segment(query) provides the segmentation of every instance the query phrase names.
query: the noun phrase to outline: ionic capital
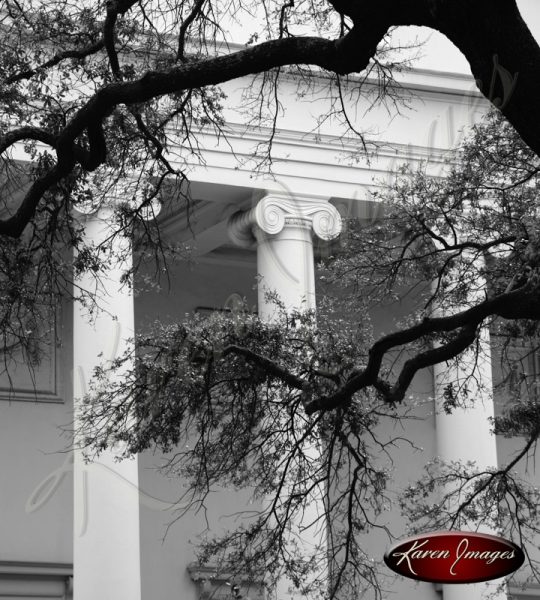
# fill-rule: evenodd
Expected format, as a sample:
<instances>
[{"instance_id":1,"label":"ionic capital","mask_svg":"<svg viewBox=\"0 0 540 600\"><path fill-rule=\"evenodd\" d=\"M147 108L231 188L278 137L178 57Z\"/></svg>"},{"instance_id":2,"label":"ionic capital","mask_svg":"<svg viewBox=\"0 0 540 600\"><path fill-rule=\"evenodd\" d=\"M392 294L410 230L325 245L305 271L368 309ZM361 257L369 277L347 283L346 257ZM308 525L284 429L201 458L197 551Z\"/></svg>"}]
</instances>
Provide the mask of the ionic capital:
<instances>
[{"instance_id":1,"label":"ionic capital","mask_svg":"<svg viewBox=\"0 0 540 600\"><path fill-rule=\"evenodd\" d=\"M257 230L267 235L277 235L286 227L294 227L311 230L316 236L325 241L329 241L336 238L340 234L342 227L342 223L340 215L336 208L327 202L310 198L293 198L283 195L272 194L265 197L251 210L238 212L230 217L228 227L229 235L233 242L242 247L250 247L255 243Z\"/></svg>"}]
</instances>

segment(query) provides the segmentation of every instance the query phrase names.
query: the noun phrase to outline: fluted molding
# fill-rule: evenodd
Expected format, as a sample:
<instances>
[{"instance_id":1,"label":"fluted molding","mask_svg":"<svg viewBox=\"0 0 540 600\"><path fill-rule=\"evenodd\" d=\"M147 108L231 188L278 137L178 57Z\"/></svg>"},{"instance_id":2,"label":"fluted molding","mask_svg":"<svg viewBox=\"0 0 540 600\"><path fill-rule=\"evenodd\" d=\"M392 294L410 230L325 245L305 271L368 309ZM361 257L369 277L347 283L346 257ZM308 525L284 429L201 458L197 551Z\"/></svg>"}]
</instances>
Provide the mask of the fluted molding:
<instances>
[{"instance_id":1,"label":"fluted molding","mask_svg":"<svg viewBox=\"0 0 540 600\"><path fill-rule=\"evenodd\" d=\"M316 236L325 241L329 241L338 237L342 229L341 216L335 207L327 202L308 198L292 199L288 196L268 195L258 202L255 207L247 211L240 211L230 217L228 229L231 240L240 247L250 247L256 242L257 234L261 232L267 235L278 235L287 225L311 230Z\"/></svg>"}]
</instances>

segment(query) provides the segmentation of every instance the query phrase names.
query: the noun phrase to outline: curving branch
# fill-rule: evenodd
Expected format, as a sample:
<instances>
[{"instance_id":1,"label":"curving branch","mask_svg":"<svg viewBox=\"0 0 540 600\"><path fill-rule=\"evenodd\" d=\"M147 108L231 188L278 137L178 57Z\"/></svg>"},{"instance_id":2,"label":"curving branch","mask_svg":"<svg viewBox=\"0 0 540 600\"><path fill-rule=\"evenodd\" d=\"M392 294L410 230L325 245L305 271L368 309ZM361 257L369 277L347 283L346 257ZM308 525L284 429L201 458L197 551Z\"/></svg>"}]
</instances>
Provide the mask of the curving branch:
<instances>
[{"instance_id":1,"label":"curving branch","mask_svg":"<svg viewBox=\"0 0 540 600\"><path fill-rule=\"evenodd\" d=\"M483 472L472 475L469 481L477 480L481 477L487 476L485 480L473 487L474 491L462 502L459 505L455 512L450 525L450 530L454 527L462 513L464 513L468 506L472 504L476 498L480 497L483 493L491 487L494 482L504 479L521 460L526 457L533 446L537 443L540 432L540 427L535 427L529 436L526 442L521 449L505 467L491 472Z\"/></svg>"},{"instance_id":2,"label":"curving branch","mask_svg":"<svg viewBox=\"0 0 540 600\"><path fill-rule=\"evenodd\" d=\"M39 72L55 66L68 59L83 59L95 54L102 50L104 47L104 40L100 40L82 49L71 49L56 53L52 58L46 61L39 66L22 71L6 78L3 83L6 85L10 85L31 78Z\"/></svg>"},{"instance_id":3,"label":"curving branch","mask_svg":"<svg viewBox=\"0 0 540 600\"><path fill-rule=\"evenodd\" d=\"M306 414L311 415L317 412L328 412L347 405L355 393L371 386L379 392L387 403L392 404L401 402L416 373L420 370L456 357L474 343L478 329L487 317L501 317L511 319L540 319L540 287L537 282L531 281L523 287L485 300L469 309L445 317L427 318L417 325L387 335L378 340L371 348L366 366L352 374L346 382L339 384L339 378L336 373L315 372L317 376L333 382L338 388L333 394L323 397L314 395L312 382L297 375L285 366L278 364L275 360L237 344L228 345L219 353L221 358L231 355L241 356L250 363L258 366L290 387L302 392ZM408 345L436 334L453 332L453 336L447 342L417 354L406 361L393 384L381 378L380 374L385 356L397 347Z\"/></svg>"},{"instance_id":4,"label":"curving branch","mask_svg":"<svg viewBox=\"0 0 540 600\"><path fill-rule=\"evenodd\" d=\"M521 17L515 0L477 0L473 3L467 0L382 0L376 3L345 0L334 1L335 9L352 20L353 26L342 38L331 40L314 37L276 39L224 56L217 56L183 64L164 72L150 71L140 78L129 82L120 82L121 73L114 43L114 29L118 15L122 15L134 5L136 0L109 0L103 36L111 67L118 81L102 88L79 110L57 137L57 166L35 187L41 189L27 196L13 220L0 221L0 234L17 237L34 213L38 202L49 187L68 174L77 162L89 170L97 168L106 158L106 147L101 128L104 120L118 104L142 103L161 96L216 84L290 65L313 65L340 75L363 71L375 55L378 45L391 27L402 25L426 26L440 31L460 49L469 61L480 90L494 105L499 107L531 149L540 155L540 122L531 110L531 100L540 96L540 80L537 67L540 63L540 48ZM91 139L89 153L77 149L76 141L85 130ZM183 24L185 37L190 16L198 11L199 1ZM179 57L182 53L183 41L179 38Z\"/></svg>"},{"instance_id":5,"label":"curving branch","mask_svg":"<svg viewBox=\"0 0 540 600\"><path fill-rule=\"evenodd\" d=\"M64 178L70 174L75 165L75 161L73 157L71 161L64 161L61 165L59 164L54 167L47 173L33 182L31 186L16 213L1 223L0 234L3 227L9 231L16 234L18 238L32 219L35 213L38 203L45 193Z\"/></svg>"},{"instance_id":6,"label":"curving branch","mask_svg":"<svg viewBox=\"0 0 540 600\"><path fill-rule=\"evenodd\" d=\"M29 191L16 213L10 218L0 222L0 234L18 237L35 212L38 204L46 191L70 173L78 161L86 170L94 170L106 160L106 149L102 126L103 121L115 107L121 104L129 105L144 102L164 95L220 83L280 66L295 64L314 64L326 69L336 71L346 67L351 70L361 70L365 65L356 58L345 60L336 42L314 37L305 37L270 41L226 56L219 56L180 66L164 72L150 71L138 80L110 84L101 89L80 109L58 135L56 141L57 165ZM90 143L89 152L83 152L77 147L76 140L86 129Z\"/></svg>"},{"instance_id":7,"label":"curving branch","mask_svg":"<svg viewBox=\"0 0 540 600\"><path fill-rule=\"evenodd\" d=\"M106 7L106 16L103 27L103 44L108 56L112 72L117 81L121 79L121 73L119 61L115 45L115 29L118 16L125 14L138 0L107 0Z\"/></svg>"},{"instance_id":8,"label":"curving branch","mask_svg":"<svg viewBox=\"0 0 540 600\"><path fill-rule=\"evenodd\" d=\"M540 319L540 289L536 283L529 283L521 288L487 299L473 307L450 316L424 319L421 323L411 327L385 336L376 342L370 350L367 365L362 369L351 376L348 381L333 394L326 397L317 398L307 404L305 413L312 414L318 411L329 411L349 402L353 394L369 386L375 386L390 403L400 402L414 376L418 370L455 357L468 347L475 339L476 330L485 319L491 316L497 316L509 319ZM406 361L394 386L378 378L385 355L394 348L412 343L424 337L438 333L446 333L456 331L456 336L449 342L441 346L424 352Z\"/></svg>"},{"instance_id":9,"label":"curving branch","mask_svg":"<svg viewBox=\"0 0 540 600\"><path fill-rule=\"evenodd\" d=\"M176 57L176 61L183 61L185 58L185 44L187 32L190 26L201 12L204 4L206 0L197 0L193 8L183 22L180 28L178 36L178 45Z\"/></svg>"},{"instance_id":10,"label":"curving branch","mask_svg":"<svg viewBox=\"0 0 540 600\"><path fill-rule=\"evenodd\" d=\"M12 130L0 138L0 154L4 152L18 142L25 140L32 140L37 141L49 146L54 149L56 146L57 137L45 130L41 128L30 126L25 126Z\"/></svg>"},{"instance_id":11,"label":"curving branch","mask_svg":"<svg viewBox=\"0 0 540 600\"><path fill-rule=\"evenodd\" d=\"M432 349L420 353L414 357L406 361L394 385L383 391L383 395L388 403L397 403L401 402L414 377L419 370L450 360L456 357L473 344L476 338L478 328L478 324L472 323L464 326L450 342Z\"/></svg>"},{"instance_id":12,"label":"curving branch","mask_svg":"<svg viewBox=\"0 0 540 600\"><path fill-rule=\"evenodd\" d=\"M269 373L283 381L291 387L301 390L306 386L306 382L301 378L295 375L285 368L281 366L274 361L264 356L246 348L236 345L227 345L220 354L224 357L230 354L234 354L242 356L252 363L262 367Z\"/></svg>"}]
</instances>

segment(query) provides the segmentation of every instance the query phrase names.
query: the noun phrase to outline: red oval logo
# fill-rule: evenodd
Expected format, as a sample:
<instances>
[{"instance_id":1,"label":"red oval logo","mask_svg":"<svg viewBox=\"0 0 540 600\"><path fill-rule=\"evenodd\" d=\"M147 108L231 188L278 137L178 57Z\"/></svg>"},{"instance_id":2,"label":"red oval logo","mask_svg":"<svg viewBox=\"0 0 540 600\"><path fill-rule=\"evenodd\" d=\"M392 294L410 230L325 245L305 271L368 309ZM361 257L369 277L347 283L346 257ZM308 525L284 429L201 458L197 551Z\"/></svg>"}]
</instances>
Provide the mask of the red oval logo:
<instances>
[{"instance_id":1,"label":"red oval logo","mask_svg":"<svg viewBox=\"0 0 540 600\"><path fill-rule=\"evenodd\" d=\"M395 544L385 553L384 560L389 568L401 575L418 580L439 583L476 583L506 576L518 569L526 559L524 553L516 544L496 536L480 533L456 531L439 531L413 537Z\"/></svg>"}]
</instances>

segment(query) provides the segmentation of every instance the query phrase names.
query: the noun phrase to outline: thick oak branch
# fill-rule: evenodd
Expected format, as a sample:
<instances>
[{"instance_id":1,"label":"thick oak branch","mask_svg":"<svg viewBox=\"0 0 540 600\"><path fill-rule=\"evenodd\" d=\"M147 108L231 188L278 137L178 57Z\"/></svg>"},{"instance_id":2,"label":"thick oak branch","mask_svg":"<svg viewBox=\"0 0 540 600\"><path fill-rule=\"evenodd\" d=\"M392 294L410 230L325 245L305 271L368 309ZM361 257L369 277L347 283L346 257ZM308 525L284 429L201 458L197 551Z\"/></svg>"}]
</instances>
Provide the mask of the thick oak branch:
<instances>
[{"instance_id":1,"label":"thick oak branch","mask_svg":"<svg viewBox=\"0 0 540 600\"><path fill-rule=\"evenodd\" d=\"M401 401L406 390L418 370L455 357L474 342L476 330L485 319L491 316L497 316L509 319L540 319L540 288L536 282L531 282L522 288L488 299L468 309L446 317L427 318L415 326L384 336L372 346L366 366L352 375L346 383L330 396L317 398L307 405L306 412L310 414L322 410L332 410L350 401L353 394L369 386L374 386L392 402ZM419 354L406 362L394 386L380 380L379 376L385 355L394 348L412 343L424 337L439 333L447 333L457 331L457 335L448 343Z\"/></svg>"},{"instance_id":2,"label":"thick oak branch","mask_svg":"<svg viewBox=\"0 0 540 600\"><path fill-rule=\"evenodd\" d=\"M68 174L74 164L73 157L87 168L76 156L75 143L83 131L87 130L93 141L89 156L82 157L89 169L94 169L105 160L106 152L101 135L101 123L116 105L139 103L164 95L221 83L240 77L294 64L309 64L340 74L362 71L375 54L377 46L391 26L420 25L438 29L461 49L469 61L473 72L484 95L499 107L528 145L540 156L540 122L530 109L540 94L540 79L537 74L540 63L540 48L521 17L514 0L381 0L377 3L340 0L335 7L353 20L354 26L346 35L335 41L312 37L271 40L235 53L184 64L165 72L150 71L138 80L106 86L94 95L79 111L58 137L57 149L58 163L55 174ZM116 16L124 13L134 4L133 0L110 0L109 5L109 34ZM19 236L22 229L13 226L13 221L0 222L0 234ZM25 199L20 209L30 219L33 214L28 205L40 201L37 194ZM113 70L119 73L113 46L108 42L107 47ZM22 223L22 215L15 215L17 222Z\"/></svg>"},{"instance_id":3,"label":"thick oak branch","mask_svg":"<svg viewBox=\"0 0 540 600\"><path fill-rule=\"evenodd\" d=\"M47 189L69 173L77 161L86 169L93 170L105 161L106 151L102 134L102 122L118 104L132 104L144 102L163 95L225 82L244 76L269 70L276 67L295 64L313 64L332 71L343 72L345 63L348 70L363 70L369 58L364 62L352 61L349 56L344 62L341 47L334 41L311 37L274 40L235 53L181 65L166 72L150 71L138 80L111 84L98 91L74 116L57 137L56 146L58 161L56 166L47 177L42 178L25 197L19 209L14 216L0 223L0 234L18 237L35 212L38 203ZM90 153L84 155L76 152L76 140L86 129L89 133Z\"/></svg>"}]
</instances>

